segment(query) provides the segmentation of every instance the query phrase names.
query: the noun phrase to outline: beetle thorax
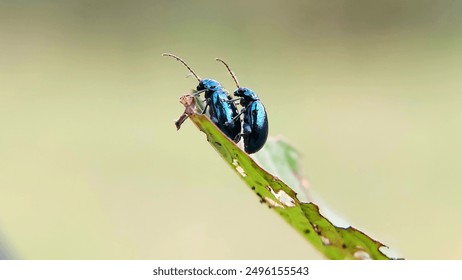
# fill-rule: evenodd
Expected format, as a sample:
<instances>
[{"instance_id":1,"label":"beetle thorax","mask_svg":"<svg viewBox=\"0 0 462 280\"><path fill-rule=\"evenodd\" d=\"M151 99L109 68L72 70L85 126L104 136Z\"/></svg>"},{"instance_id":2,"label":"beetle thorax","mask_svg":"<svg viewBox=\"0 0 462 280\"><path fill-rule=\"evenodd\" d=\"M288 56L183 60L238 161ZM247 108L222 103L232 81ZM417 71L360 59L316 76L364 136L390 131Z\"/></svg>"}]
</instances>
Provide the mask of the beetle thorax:
<instances>
[{"instance_id":1,"label":"beetle thorax","mask_svg":"<svg viewBox=\"0 0 462 280\"><path fill-rule=\"evenodd\" d=\"M197 89L198 91L203 90L209 91L209 90L213 91L218 89L222 87L220 83L218 81L211 79L204 79L200 81L198 87L197 85Z\"/></svg>"},{"instance_id":2,"label":"beetle thorax","mask_svg":"<svg viewBox=\"0 0 462 280\"><path fill-rule=\"evenodd\" d=\"M258 96L251 90L247 88L238 88L234 93L234 95L239 97L241 98L240 103L244 107L250 104L251 102L259 100Z\"/></svg>"}]
</instances>

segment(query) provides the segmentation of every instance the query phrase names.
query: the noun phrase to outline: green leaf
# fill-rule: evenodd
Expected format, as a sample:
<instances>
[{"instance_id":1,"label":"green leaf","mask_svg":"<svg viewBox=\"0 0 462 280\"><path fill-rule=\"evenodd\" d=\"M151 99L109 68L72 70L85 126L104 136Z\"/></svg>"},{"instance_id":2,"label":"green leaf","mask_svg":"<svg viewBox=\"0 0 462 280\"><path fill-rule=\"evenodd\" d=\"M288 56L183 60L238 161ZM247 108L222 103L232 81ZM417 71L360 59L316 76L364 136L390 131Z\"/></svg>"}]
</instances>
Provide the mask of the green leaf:
<instances>
[{"instance_id":1,"label":"green leaf","mask_svg":"<svg viewBox=\"0 0 462 280\"><path fill-rule=\"evenodd\" d=\"M176 125L180 127L187 115L199 129L206 134L208 141L228 164L258 197L261 203L265 203L315 247L328 258L333 259L391 259L378 249L385 246L362 232L352 227L341 228L335 225L320 213L319 208L315 203L302 203L294 189L289 187L283 180L264 169L253 159L226 136L214 125L206 115L196 113L194 98L190 95L185 95L179 100L186 107L185 112ZM269 141L264 149L263 149L254 157L264 163L268 170L276 173L287 182L296 186L298 192L304 192L306 197L302 201L307 201L306 187L300 174L299 155L294 148L282 141Z\"/></svg>"}]
</instances>

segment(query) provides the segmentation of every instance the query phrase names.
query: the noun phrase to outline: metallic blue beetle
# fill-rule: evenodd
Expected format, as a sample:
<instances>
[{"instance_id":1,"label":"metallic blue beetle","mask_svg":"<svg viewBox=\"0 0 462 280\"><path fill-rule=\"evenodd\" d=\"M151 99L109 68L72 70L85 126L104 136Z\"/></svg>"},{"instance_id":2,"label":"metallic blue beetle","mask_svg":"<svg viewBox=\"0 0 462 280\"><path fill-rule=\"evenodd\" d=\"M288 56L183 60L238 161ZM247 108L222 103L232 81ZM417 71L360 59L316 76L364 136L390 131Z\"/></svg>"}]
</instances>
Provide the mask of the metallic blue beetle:
<instances>
[{"instance_id":1,"label":"metallic blue beetle","mask_svg":"<svg viewBox=\"0 0 462 280\"><path fill-rule=\"evenodd\" d=\"M217 58L216 60L222 62L226 67L230 73L238 88L234 93L235 96L239 97L240 103L243 108L239 114L235 119L238 119L241 114L243 114L243 129L242 133L238 134L235 140L236 143L239 142L241 135L244 140L244 148L246 152L250 154L258 151L265 145L268 135L268 130L269 130L267 114L264 106L256 94L251 89L240 87L237 79L235 75L226 63L222 60Z\"/></svg>"},{"instance_id":2,"label":"metallic blue beetle","mask_svg":"<svg viewBox=\"0 0 462 280\"><path fill-rule=\"evenodd\" d=\"M194 94L196 96L203 92L205 92L206 105L202 113L204 114L209 107L209 116L213 123L226 135L233 140L237 139L241 129L241 121L238 115L238 111L234 103L230 101L231 97L218 81L210 79L200 79L182 59L172 54L163 53L163 56L169 56L174 58L183 63L190 72L195 76L199 83Z\"/></svg>"}]
</instances>

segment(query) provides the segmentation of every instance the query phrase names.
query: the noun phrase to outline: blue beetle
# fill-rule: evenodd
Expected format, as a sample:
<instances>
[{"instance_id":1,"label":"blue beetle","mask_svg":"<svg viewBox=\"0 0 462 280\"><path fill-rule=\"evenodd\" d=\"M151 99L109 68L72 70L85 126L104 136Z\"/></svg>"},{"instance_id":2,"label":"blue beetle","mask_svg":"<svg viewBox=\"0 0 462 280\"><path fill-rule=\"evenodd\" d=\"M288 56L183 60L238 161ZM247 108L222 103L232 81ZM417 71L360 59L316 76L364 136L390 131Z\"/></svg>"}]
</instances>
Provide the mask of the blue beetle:
<instances>
[{"instance_id":1,"label":"blue beetle","mask_svg":"<svg viewBox=\"0 0 462 280\"><path fill-rule=\"evenodd\" d=\"M239 142L241 135L244 140L244 150L249 154L257 152L263 147L267 140L269 128L267 114L265 108L255 92L248 88L240 87L237 78L228 65L221 59L217 58L216 60L222 62L228 70L236 84L237 88L234 92L235 96L239 97L240 103L243 107L240 113L234 118L236 119L240 118L240 115L243 114L243 124L242 133L240 133L236 136L235 143Z\"/></svg>"},{"instance_id":2,"label":"blue beetle","mask_svg":"<svg viewBox=\"0 0 462 280\"><path fill-rule=\"evenodd\" d=\"M204 114L209 107L209 114L212 121L223 133L233 140L236 140L241 130L241 121L238 115L238 111L234 103L230 102L232 98L231 97L218 81L211 79L200 79L182 59L172 54L164 53L163 56L169 56L174 58L179 61L195 76L199 83L194 94L196 96L203 92L205 92L206 105L202 113Z\"/></svg>"}]
</instances>

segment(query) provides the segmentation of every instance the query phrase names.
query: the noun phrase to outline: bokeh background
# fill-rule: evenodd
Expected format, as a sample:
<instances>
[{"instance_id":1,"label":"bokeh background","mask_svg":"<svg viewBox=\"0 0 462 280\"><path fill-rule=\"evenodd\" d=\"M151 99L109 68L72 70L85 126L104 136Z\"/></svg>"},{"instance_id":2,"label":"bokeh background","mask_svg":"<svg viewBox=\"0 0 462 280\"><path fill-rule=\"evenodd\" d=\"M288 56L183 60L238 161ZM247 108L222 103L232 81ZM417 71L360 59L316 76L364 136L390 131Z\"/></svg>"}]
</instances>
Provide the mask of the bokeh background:
<instances>
[{"instance_id":1,"label":"bokeh background","mask_svg":"<svg viewBox=\"0 0 462 280\"><path fill-rule=\"evenodd\" d=\"M214 58L220 57L228 62L244 86L253 88L264 102L269 115L271 136L282 135L300 150L311 188L342 217L409 259L462 259L461 222L462 172L461 168L462 142L462 1L339 1L83 1L54 1L0 0L0 257L26 259L315 259L322 257L279 217L258 202L257 198L226 165L188 120L178 133L172 122L184 111L177 98L196 86L197 82L180 63L160 55L169 51L183 57L201 77L216 78L231 90L235 87L227 72Z\"/></svg>"}]
</instances>

